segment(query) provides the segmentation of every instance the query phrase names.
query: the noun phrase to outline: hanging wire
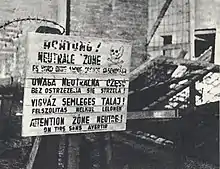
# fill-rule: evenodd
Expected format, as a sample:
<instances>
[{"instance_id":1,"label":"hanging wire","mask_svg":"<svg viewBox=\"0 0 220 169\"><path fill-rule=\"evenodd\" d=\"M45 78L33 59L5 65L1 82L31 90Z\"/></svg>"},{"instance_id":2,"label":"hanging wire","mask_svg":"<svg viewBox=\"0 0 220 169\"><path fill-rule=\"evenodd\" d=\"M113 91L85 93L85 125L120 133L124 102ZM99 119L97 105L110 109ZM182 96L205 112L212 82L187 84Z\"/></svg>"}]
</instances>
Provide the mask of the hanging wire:
<instances>
[{"instance_id":1,"label":"hanging wire","mask_svg":"<svg viewBox=\"0 0 220 169\"><path fill-rule=\"evenodd\" d=\"M62 27L62 31L61 34L64 34L65 30L65 28L61 25L56 22L55 21L42 18L37 18L39 17L35 18L36 17L32 18L34 17L29 17L25 18L18 18L11 21L8 21L6 22L2 25L0 25L0 29L5 29L5 27L14 23L19 22L30 21L34 21L45 22L53 24L60 27L61 29Z\"/></svg>"}]
</instances>

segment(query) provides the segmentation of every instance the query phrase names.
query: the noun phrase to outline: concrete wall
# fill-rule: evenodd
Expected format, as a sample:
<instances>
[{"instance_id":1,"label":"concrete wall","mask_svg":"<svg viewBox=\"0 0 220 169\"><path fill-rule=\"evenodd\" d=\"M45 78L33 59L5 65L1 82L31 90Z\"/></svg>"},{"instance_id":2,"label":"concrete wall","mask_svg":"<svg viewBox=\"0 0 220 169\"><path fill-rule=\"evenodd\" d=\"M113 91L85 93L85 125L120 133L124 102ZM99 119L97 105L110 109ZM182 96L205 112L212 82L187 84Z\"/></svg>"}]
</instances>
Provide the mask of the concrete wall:
<instances>
[{"instance_id":1,"label":"concrete wall","mask_svg":"<svg viewBox=\"0 0 220 169\"><path fill-rule=\"evenodd\" d=\"M216 64L220 64L220 47L219 49L220 43L220 22L219 17L220 19L220 12L219 14L220 8L220 0L196 0L195 3L195 28L197 29L216 28L216 37L215 42L216 40L215 49L215 58L214 63ZM197 104L203 104L209 102L219 101L220 99L220 77L219 73L211 74L207 75L201 83L197 83L196 86L198 90L203 91L203 96L201 101L201 98L197 97Z\"/></svg>"},{"instance_id":2,"label":"concrete wall","mask_svg":"<svg viewBox=\"0 0 220 169\"><path fill-rule=\"evenodd\" d=\"M188 52L186 56L186 58L190 58L190 32L191 34L190 25L190 9L189 0L173 0L170 5L163 18L150 44L149 45L149 50L148 50L150 55L155 56L162 55L164 51L160 50L154 50L152 53L151 48L154 46L163 46L163 36L171 35L172 37L172 44L178 44L179 47L171 51L171 56L173 57L177 57L181 50L184 50ZM163 6L165 2L165 0L148 0L149 6L149 30L151 30L159 14L159 13Z\"/></svg>"},{"instance_id":3,"label":"concrete wall","mask_svg":"<svg viewBox=\"0 0 220 169\"><path fill-rule=\"evenodd\" d=\"M195 21L195 28L198 29L215 28L217 29L216 36L216 47L215 51L216 55L215 58L215 62L216 64L220 64L220 49L217 47L220 46L220 22L219 17L220 19L220 12L219 14L220 8L220 0L196 0L195 3L196 18Z\"/></svg>"},{"instance_id":4,"label":"concrete wall","mask_svg":"<svg viewBox=\"0 0 220 169\"><path fill-rule=\"evenodd\" d=\"M109 38L114 39L112 38L130 40L133 42L132 55L131 70L141 64L143 56L146 54L145 49L145 44L147 34L148 26L148 10L147 6L148 4L146 0L79 0L71 0L71 35L90 36Z\"/></svg>"}]
</instances>

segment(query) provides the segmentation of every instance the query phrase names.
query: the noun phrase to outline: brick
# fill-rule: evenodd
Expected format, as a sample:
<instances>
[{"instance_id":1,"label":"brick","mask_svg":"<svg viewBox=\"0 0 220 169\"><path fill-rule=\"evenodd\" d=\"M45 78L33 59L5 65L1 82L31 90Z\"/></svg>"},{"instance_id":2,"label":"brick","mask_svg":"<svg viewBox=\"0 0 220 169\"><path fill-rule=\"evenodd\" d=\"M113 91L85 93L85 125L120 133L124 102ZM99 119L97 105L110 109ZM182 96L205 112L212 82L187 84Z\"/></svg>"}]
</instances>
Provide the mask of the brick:
<instances>
[{"instance_id":1,"label":"brick","mask_svg":"<svg viewBox=\"0 0 220 169\"><path fill-rule=\"evenodd\" d=\"M11 45L9 47L4 49L5 53L1 53L1 58L5 58L7 64L5 69L9 75L13 75L15 73L18 75L22 76L24 75L25 55L25 45L24 36L26 35L27 31L35 31L36 29L40 24L39 22L34 21L28 22L30 21L26 22L22 22L22 26L20 26L20 23L16 23L8 26L4 29L0 30L1 37L4 33L5 33L9 35L9 37L5 37L5 36L0 38L1 43L0 44L0 48L4 42L4 41ZM56 21L57 12L57 8L56 1L46 0L1 0L1 4L0 9L1 13L0 20L0 25L2 25L8 21L10 21L19 18L35 17L44 18L50 19ZM12 44L14 48L19 48L17 55L16 66L11 66L15 63L14 62L13 58L7 56L7 51L12 52L11 48ZM20 46L16 41L16 43L9 41L8 43L8 39L13 36L17 34L16 33L20 32L21 30L23 33L22 37L19 38ZM2 75L1 71L5 68L1 67L0 74ZM43 23L44 25L47 23ZM13 34L14 31L14 35Z\"/></svg>"},{"instance_id":2,"label":"brick","mask_svg":"<svg viewBox=\"0 0 220 169\"><path fill-rule=\"evenodd\" d=\"M98 37L111 38L130 40L134 41L134 45L132 49L132 54L131 69L138 66L141 62L143 54L145 54L145 49L144 45L146 40L144 38L147 34L147 27L148 29L147 20L147 5L146 1L142 0L137 1L133 0L116 0L115 6L113 7L109 0L89 0L82 0L78 2L71 0L71 35L94 36ZM136 41L139 43L136 45Z\"/></svg>"}]
</instances>

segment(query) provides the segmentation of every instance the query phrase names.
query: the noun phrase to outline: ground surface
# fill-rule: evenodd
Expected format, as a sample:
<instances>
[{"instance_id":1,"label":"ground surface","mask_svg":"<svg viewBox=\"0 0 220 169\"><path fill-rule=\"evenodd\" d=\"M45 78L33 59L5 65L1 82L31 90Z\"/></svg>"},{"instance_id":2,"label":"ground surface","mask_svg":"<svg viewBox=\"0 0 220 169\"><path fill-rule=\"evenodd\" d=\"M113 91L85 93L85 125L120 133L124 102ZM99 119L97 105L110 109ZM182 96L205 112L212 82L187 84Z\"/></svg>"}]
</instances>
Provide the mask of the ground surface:
<instances>
[{"instance_id":1,"label":"ground surface","mask_svg":"<svg viewBox=\"0 0 220 169\"><path fill-rule=\"evenodd\" d=\"M133 149L124 145L119 144L115 144L114 149L114 165L115 169L218 169L218 167L213 165L206 162L199 161L195 159L188 157L187 157L182 161L182 165L180 162L176 161L177 157L177 155L171 152L159 151L157 150L153 151L149 151L149 152L144 154L133 150Z\"/></svg>"},{"instance_id":2,"label":"ground surface","mask_svg":"<svg viewBox=\"0 0 220 169\"><path fill-rule=\"evenodd\" d=\"M196 159L190 157L186 157L182 162L177 160L179 160L179 155L172 151L165 149L160 149L156 148L150 144L144 146L150 151L145 151L145 153L139 151L123 143L114 142L113 151L113 164L112 168L115 169L218 169L219 167L209 163L200 161ZM19 169L24 167L24 161L20 157L25 155L25 150L15 149L17 150L11 150L4 153L0 160L0 169ZM97 168L94 165L93 168ZM26 153L28 152L26 149Z\"/></svg>"}]
</instances>

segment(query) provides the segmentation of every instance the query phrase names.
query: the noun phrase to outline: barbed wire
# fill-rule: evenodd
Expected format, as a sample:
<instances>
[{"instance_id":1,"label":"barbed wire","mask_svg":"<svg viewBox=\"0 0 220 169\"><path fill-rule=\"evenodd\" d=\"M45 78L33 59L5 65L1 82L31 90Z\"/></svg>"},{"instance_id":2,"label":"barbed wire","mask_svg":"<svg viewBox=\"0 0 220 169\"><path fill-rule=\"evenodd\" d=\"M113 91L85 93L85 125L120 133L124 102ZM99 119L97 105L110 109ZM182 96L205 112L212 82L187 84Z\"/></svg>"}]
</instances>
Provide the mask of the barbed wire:
<instances>
[{"instance_id":1,"label":"barbed wire","mask_svg":"<svg viewBox=\"0 0 220 169\"><path fill-rule=\"evenodd\" d=\"M48 22L60 27L61 29L62 27L62 31L61 34L64 34L65 30L65 28L63 26L52 20L42 18L28 17L26 18L17 18L11 21L8 21L6 22L2 25L0 25L0 29L5 29L5 27L16 22L31 21L37 21L44 22Z\"/></svg>"}]
</instances>

